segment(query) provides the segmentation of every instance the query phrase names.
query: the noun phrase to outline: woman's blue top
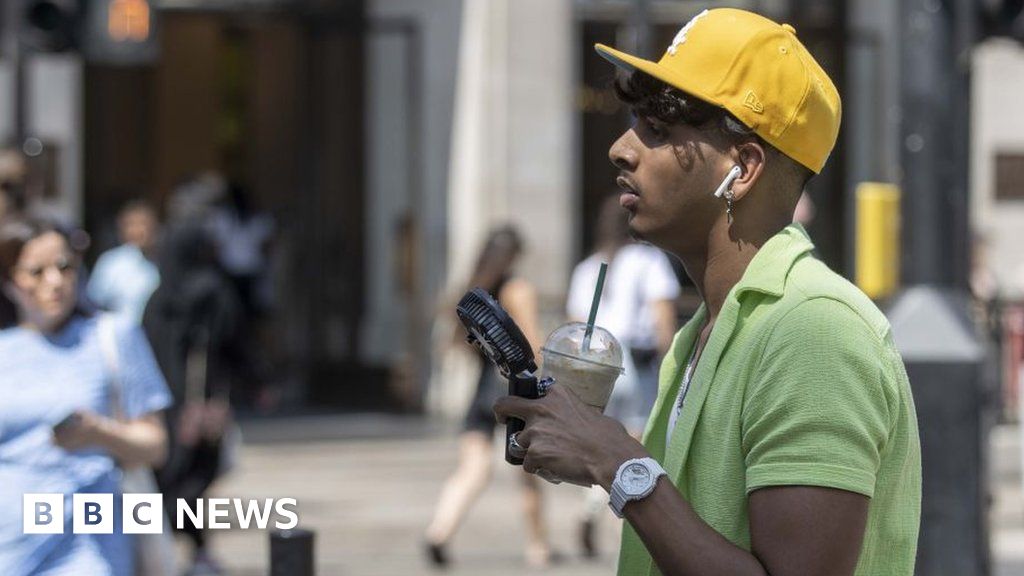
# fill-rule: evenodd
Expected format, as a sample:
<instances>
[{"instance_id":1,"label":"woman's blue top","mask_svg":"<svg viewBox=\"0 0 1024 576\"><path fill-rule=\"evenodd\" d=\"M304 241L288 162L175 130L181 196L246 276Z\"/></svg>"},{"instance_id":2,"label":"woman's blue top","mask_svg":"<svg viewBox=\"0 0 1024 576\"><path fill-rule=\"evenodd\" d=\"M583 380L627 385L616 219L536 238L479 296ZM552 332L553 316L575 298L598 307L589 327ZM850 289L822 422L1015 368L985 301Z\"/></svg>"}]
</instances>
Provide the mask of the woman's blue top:
<instances>
[{"instance_id":1,"label":"woman's blue top","mask_svg":"<svg viewBox=\"0 0 1024 576\"><path fill-rule=\"evenodd\" d=\"M77 409L113 417L111 364L100 343L97 317L75 316L58 333L46 335L23 328L0 329L0 574L7 576L48 575L131 576L133 569L132 537L121 533L120 471L110 456L97 448L67 452L53 443L52 427ZM142 330L128 320L112 320L123 417L132 419L167 408L173 400ZM72 494L77 493L114 493L114 533L107 535L72 534ZM23 517L24 495L31 493L64 493L64 534L24 534Z\"/></svg>"}]
</instances>

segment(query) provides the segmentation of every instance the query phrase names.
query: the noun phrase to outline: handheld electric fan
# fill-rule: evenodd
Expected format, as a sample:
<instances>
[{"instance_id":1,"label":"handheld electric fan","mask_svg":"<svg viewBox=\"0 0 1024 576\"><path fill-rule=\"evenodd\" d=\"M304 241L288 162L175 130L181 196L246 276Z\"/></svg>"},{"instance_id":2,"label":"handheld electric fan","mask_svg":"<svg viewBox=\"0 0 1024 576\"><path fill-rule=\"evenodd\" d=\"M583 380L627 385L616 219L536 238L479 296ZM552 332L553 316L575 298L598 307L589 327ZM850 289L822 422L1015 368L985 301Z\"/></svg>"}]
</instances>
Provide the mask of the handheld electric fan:
<instances>
[{"instance_id":1,"label":"handheld electric fan","mask_svg":"<svg viewBox=\"0 0 1024 576\"><path fill-rule=\"evenodd\" d=\"M487 292L480 288L474 288L463 296L456 308L457 315L468 332L467 341L482 351L508 381L508 394L528 398L539 398L538 381L535 374L537 367L532 349L529 342L509 315ZM505 458L510 464L521 465L524 459L510 454L510 437L525 428L525 423L519 419L509 419L506 426Z\"/></svg>"}]
</instances>

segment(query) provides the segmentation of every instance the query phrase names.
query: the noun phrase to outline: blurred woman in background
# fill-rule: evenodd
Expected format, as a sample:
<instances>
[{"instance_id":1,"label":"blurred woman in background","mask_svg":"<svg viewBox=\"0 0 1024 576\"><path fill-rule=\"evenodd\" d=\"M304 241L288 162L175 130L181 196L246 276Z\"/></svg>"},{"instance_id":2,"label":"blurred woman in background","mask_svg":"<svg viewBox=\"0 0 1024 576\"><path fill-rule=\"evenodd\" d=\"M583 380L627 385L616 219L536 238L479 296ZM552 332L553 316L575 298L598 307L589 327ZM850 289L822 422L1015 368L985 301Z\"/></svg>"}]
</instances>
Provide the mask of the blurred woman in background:
<instances>
[{"instance_id":1,"label":"blurred woman in background","mask_svg":"<svg viewBox=\"0 0 1024 576\"><path fill-rule=\"evenodd\" d=\"M491 479L494 457L494 437L496 423L492 408L495 400L507 393L507 385L495 368L481 353L477 355L482 368L474 397L468 409L459 441L459 456L457 468L444 485L433 519L425 533L428 558L437 567L447 566L449 560L446 548L471 507ZM536 353L541 344L537 318L537 302L534 288L526 280L513 276L513 267L522 252L522 239L514 227L504 226L490 232L467 288L481 287L494 297L520 327ZM544 567L550 562L551 556L543 513L541 488L538 478L519 470L524 490L524 510L527 521L526 560L531 567ZM462 332L457 330L457 345L466 346Z\"/></svg>"},{"instance_id":2,"label":"blurred woman in background","mask_svg":"<svg viewBox=\"0 0 1024 576\"><path fill-rule=\"evenodd\" d=\"M79 258L62 232L45 222L16 218L0 222L0 398L0 509L7 512L0 517L0 573L7 575L93 574L128 576L134 571L133 536L124 534L121 525L121 469L162 464L167 450L161 411L170 404L170 395L142 331L110 316L90 316L78 306ZM74 534L72 530L73 493L114 493L113 534ZM62 534L24 534L20 511L24 493L63 493L65 518L53 519L65 527Z\"/></svg>"}]
</instances>

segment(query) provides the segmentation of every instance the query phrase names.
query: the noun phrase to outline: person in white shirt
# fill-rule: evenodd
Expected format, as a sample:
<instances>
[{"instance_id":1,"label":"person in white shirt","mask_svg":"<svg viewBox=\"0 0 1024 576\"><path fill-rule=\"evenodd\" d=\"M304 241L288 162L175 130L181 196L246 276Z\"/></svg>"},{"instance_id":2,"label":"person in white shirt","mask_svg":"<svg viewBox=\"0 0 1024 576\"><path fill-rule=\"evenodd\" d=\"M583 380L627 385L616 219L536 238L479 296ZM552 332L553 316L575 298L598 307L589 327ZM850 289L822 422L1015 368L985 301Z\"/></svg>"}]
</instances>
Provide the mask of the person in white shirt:
<instances>
[{"instance_id":1,"label":"person in white shirt","mask_svg":"<svg viewBox=\"0 0 1024 576\"><path fill-rule=\"evenodd\" d=\"M151 260L159 230L159 219L155 208L143 201L131 201L123 207L118 216L118 230L122 244L103 253L97 261L87 286L88 298L99 307L122 316L136 324L140 324L147 302L160 283L160 276L156 266Z\"/></svg>"},{"instance_id":2,"label":"person in white shirt","mask_svg":"<svg viewBox=\"0 0 1024 576\"><path fill-rule=\"evenodd\" d=\"M217 249L220 263L235 285L248 317L260 316L268 306L268 279L269 255L275 232L275 222L269 214L253 209L248 193L240 184L230 183L227 188L227 197L223 205L212 211L208 224L209 231Z\"/></svg>"},{"instance_id":3,"label":"person in white shirt","mask_svg":"<svg viewBox=\"0 0 1024 576\"><path fill-rule=\"evenodd\" d=\"M633 437L640 437L657 394L659 362L670 346L676 327L676 300L680 292L679 284L667 256L660 249L633 241L629 235L628 214L619 207L617 196L609 196L602 205L595 228L596 252L576 266L572 275L567 300L567 316L574 321L587 321L601 262L609 264L596 324L609 330L623 344L625 373L616 383L606 414L620 420ZM585 556L594 557L598 553L593 540L596 521L605 509L606 495L598 485L588 493L580 529L580 541Z\"/></svg>"}]
</instances>

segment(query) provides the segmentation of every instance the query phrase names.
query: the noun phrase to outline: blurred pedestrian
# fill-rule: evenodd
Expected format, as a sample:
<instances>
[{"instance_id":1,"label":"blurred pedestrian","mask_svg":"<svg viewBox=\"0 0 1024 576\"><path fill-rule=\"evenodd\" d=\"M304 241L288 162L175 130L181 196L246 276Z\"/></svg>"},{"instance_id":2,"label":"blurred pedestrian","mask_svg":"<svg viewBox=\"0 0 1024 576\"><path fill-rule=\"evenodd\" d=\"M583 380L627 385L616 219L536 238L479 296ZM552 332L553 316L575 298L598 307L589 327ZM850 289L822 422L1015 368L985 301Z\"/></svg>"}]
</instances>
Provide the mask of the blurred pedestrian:
<instances>
[{"instance_id":1,"label":"blurred pedestrian","mask_svg":"<svg viewBox=\"0 0 1024 576\"><path fill-rule=\"evenodd\" d=\"M595 227L596 251L575 267L571 278L567 301L567 315L571 321L587 322L601 263L609 263L596 324L609 330L623 346L625 373L617 380L605 413L621 422L633 438L640 438L657 394L657 372L662 358L668 349L676 329L676 312L675 301L681 290L667 256L655 247L633 241L629 234L628 215L620 206L617 196L610 196L602 203ZM595 538L597 523L601 515L609 513L606 505L607 495L598 485L587 492L579 533L582 550L586 557L595 557L597 553Z\"/></svg>"},{"instance_id":2,"label":"blurred pedestrian","mask_svg":"<svg viewBox=\"0 0 1024 576\"><path fill-rule=\"evenodd\" d=\"M26 201L24 190L25 181L27 174L27 167L24 156L20 151L12 148L0 149L0 219L19 215L25 211Z\"/></svg>"},{"instance_id":3,"label":"blurred pedestrian","mask_svg":"<svg viewBox=\"0 0 1024 576\"><path fill-rule=\"evenodd\" d=\"M173 510L176 499L181 498L193 505L223 472L225 460L231 455L224 451L225 435L232 429L228 395L231 383L231 370L226 358L228 345L233 341L239 323L240 309L234 290L216 262L215 250L203 228L189 223L170 224L161 240L157 259L161 283L148 302L143 318L143 327L151 339L156 357L167 378L174 398L167 420L170 449L168 461L158 472L157 479L168 510ZM185 522L184 531L195 547L189 576L203 576L223 573L209 551L204 531Z\"/></svg>"},{"instance_id":4,"label":"blurred pedestrian","mask_svg":"<svg viewBox=\"0 0 1024 576\"><path fill-rule=\"evenodd\" d=\"M244 312L241 320L244 325L236 332L237 338L232 347L232 356L240 387L233 396L235 401L251 405L264 412L272 411L278 403L278 393L268 385L270 367L263 349L262 331L264 318L270 308L272 296L269 261L275 230L274 220L269 214L254 209L248 191L238 182L229 182L225 197L211 212L207 225L217 252L219 263L232 282Z\"/></svg>"},{"instance_id":5,"label":"blurred pedestrian","mask_svg":"<svg viewBox=\"0 0 1024 576\"><path fill-rule=\"evenodd\" d=\"M25 206L24 199L19 183L10 180L6 180L0 177L0 220L20 215L24 212Z\"/></svg>"},{"instance_id":6,"label":"blurred pedestrian","mask_svg":"<svg viewBox=\"0 0 1024 576\"><path fill-rule=\"evenodd\" d=\"M171 397L145 337L137 326L109 315L89 315L77 306L79 255L73 251L65 234L45 222L15 217L0 223L0 276L3 310L0 322L0 447L0 535L0 573L10 575L102 574L124 576L134 574L133 536L122 533L120 504L122 470L159 465L165 460L167 448L162 412L170 403ZM64 518L55 520L66 526L62 534L24 535L20 512L24 493L64 493ZM74 534L71 529L74 493L114 493L113 534Z\"/></svg>"},{"instance_id":7,"label":"blurred pedestrian","mask_svg":"<svg viewBox=\"0 0 1024 576\"><path fill-rule=\"evenodd\" d=\"M496 424L492 409L493 402L505 393L507 385L498 372L482 354L477 354L481 370L474 397L467 412L459 440L459 456L457 468L445 483L434 516L425 533L428 557L435 567L443 567L449 563L447 548L459 526L492 477L494 442ZM541 343L538 327L536 294L533 285L513 274L513 267L523 251L521 236L515 228L506 226L493 230L488 236L467 287L482 287L497 300L519 326L535 350L539 350ZM530 474L518 473L523 484L524 496L523 509L526 515L526 560L531 567L545 567L552 559L543 512L542 488L537 478ZM468 345L459 337L459 345Z\"/></svg>"},{"instance_id":8,"label":"blurred pedestrian","mask_svg":"<svg viewBox=\"0 0 1024 576\"><path fill-rule=\"evenodd\" d=\"M921 508L921 453L914 402L906 372L886 318L863 292L814 257L812 240L792 216L807 181L824 168L839 133L841 106L836 88L791 27L744 10L722 8L703 11L682 27L657 63L598 44L599 54L623 70L615 91L636 120L609 148L633 234L679 257L704 303L677 335L660 371L659 395L640 444L619 423L582 404L576 396L557 383L540 399L505 396L494 407L499 416L522 418L527 426L516 439L525 452L523 469L579 485L599 484L609 492L611 508L625 521L619 558L619 575L792 575L823 574L906 576L914 573Z\"/></svg>"},{"instance_id":9,"label":"blurred pedestrian","mask_svg":"<svg viewBox=\"0 0 1024 576\"><path fill-rule=\"evenodd\" d=\"M227 185L225 177L217 171L209 171L201 173L184 175L176 183L168 198L165 206L168 223L175 223L186 222L198 225L207 225L218 204L222 202L227 192Z\"/></svg>"},{"instance_id":10,"label":"blurred pedestrian","mask_svg":"<svg viewBox=\"0 0 1024 576\"><path fill-rule=\"evenodd\" d=\"M228 185L226 198L212 213L208 224L217 250L220 263L235 285L247 315L252 318L261 315L267 307L267 278L268 258L275 229L274 219L269 215L254 209L247 190L235 181Z\"/></svg>"},{"instance_id":11,"label":"blurred pedestrian","mask_svg":"<svg viewBox=\"0 0 1024 576\"><path fill-rule=\"evenodd\" d=\"M626 380L627 386L616 386L606 412L620 420L633 435L638 437L642 432L657 392L657 369L661 358L668 349L676 329L676 299L680 293L680 286L668 258L661 250L650 245L634 241L630 236L627 213L620 207L618 196L610 196L602 203L595 229L596 251L575 267L571 279L567 299L567 315L571 321L587 321L601 262L608 262L608 270L596 323L612 332L628 352L636 371Z\"/></svg>"},{"instance_id":12,"label":"blurred pedestrian","mask_svg":"<svg viewBox=\"0 0 1024 576\"><path fill-rule=\"evenodd\" d=\"M127 203L120 211L117 220L120 245L105 252L98 258L88 283L88 294L93 303L104 309L124 316L137 324L141 323L146 303L159 284L160 276L154 261L156 241L159 233L159 220L155 208L145 201L138 200Z\"/></svg>"}]
</instances>

